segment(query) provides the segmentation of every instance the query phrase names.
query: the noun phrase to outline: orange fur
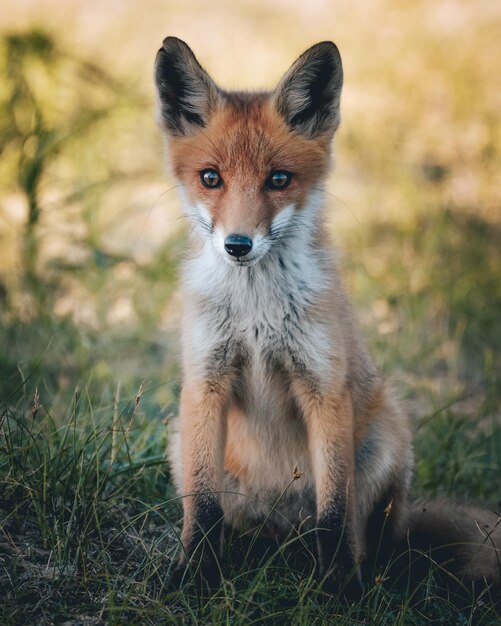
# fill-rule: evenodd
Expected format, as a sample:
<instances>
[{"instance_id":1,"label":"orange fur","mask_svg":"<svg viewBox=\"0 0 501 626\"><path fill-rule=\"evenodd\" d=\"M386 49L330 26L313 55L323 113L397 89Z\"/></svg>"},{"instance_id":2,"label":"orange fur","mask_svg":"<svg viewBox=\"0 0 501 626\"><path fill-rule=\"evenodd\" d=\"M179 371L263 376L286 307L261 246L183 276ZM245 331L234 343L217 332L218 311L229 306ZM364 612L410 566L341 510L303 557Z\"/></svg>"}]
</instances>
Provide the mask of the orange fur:
<instances>
[{"instance_id":1,"label":"orange fur","mask_svg":"<svg viewBox=\"0 0 501 626\"><path fill-rule=\"evenodd\" d=\"M290 141L290 133L284 123L266 100L250 100L239 109L220 108L215 111L208 124L199 135L171 139L169 146L170 157L175 175L183 182L191 202L203 201L207 206L216 225L222 222L228 232L250 232L258 228L265 231L278 211L291 201L303 206L308 191L326 175L329 146L322 140L312 142L299 138L295 141ZM278 168L296 172L294 181L283 195L271 197L263 192L263 183L269 171ZM219 170L226 185L219 190L209 190L199 185L198 174L201 170L213 167Z\"/></svg>"}]
</instances>

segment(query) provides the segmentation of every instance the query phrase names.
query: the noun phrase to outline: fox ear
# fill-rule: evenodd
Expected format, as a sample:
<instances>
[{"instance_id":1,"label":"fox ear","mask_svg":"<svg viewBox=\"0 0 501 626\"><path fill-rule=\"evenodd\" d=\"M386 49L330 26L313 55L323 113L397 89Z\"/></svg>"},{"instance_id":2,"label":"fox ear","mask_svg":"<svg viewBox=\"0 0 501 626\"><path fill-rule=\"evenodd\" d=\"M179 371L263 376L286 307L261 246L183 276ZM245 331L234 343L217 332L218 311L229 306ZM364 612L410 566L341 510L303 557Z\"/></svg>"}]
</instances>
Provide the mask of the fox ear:
<instances>
[{"instance_id":1,"label":"fox ear","mask_svg":"<svg viewBox=\"0 0 501 626\"><path fill-rule=\"evenodd\" d=\"M157 54L154 71L158 108L158 122L167 132L176 135L182 135L189 134L195 130L206 125L211 112L220 96L219 90L207 73L200 65L188 45L176 37L167 37Z\"/></svg>"},{"instance_id":2,"label":"fox ear","mask_svg":"<svg viewBox=\"0 0 501 626\"><path fill-rule=\"evenodd\" d=\"M310 138L322 135L333 135L340 122L340 101L343 79L343 72L340 54L335 44L328 41L314 45L301 55L279 82L273 97L276 108L283 117L290 128Z\"/></svg>"}]
</instances>

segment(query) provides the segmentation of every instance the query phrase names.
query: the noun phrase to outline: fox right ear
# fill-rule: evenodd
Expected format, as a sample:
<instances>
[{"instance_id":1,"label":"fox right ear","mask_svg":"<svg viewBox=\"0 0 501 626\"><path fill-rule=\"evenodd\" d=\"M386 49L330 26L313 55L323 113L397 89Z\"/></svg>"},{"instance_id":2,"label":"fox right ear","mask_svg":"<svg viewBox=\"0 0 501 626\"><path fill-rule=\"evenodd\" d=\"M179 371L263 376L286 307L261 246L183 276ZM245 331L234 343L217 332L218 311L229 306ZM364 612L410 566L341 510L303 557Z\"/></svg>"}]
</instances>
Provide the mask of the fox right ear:
<instances>
[{"instance_id":1,"label":"fox right ear","mask_svg":"<svg viewBox=\"0 0 501 626\"><path fill-rule=\"evenodd\" d=\"M167 37L157 54L154 71L158 108L158 123L169 133L175 135L182 135L189 134L195 130L206 125L211 112L220 97L220 93L216 85L198 62L195 56L186 43L175 37Z\"/></svg>"},{"instance_id":2,"label":"fox right ear","mask_svg":"<svg viewBox=\"0 0 501 626\"><path fill-rule=\"evenodd\" d=\"M343 79L343 72L340 54L335 44L329 41L324 41L313 46L300 56L280 81L273 95L275 107L285 120L290 129L302 134L309 138L321 136L332 136L340 122L340 101Z\"/></svg>"}]
</instances>

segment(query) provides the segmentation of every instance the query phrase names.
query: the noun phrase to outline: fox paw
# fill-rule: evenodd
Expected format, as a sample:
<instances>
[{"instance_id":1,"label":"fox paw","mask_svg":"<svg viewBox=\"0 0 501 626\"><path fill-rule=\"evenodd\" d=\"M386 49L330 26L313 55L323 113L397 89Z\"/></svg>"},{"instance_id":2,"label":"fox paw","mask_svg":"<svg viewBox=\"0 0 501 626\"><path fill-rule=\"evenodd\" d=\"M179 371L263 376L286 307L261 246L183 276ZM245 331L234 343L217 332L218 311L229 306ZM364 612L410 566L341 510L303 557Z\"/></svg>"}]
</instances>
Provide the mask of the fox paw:
<instances>
[{"instance_id":1,"label":"fox paw","mask_svg":"<svg viewBox=\"0 0 501 626\"><path fill-rule=\"evenodd\" d=\"M342 597L350 604L356 603L360 601L363 595L364 591L360 576L358 571L352 571L347 573L335 566L333 569L319 577L319 583L322 590L328 594Z\"/></svg>"},{"instance_id":2,"label":"fox paw","mask_svg":"<svg viewBox=\"0 0 501 626\"><path fill-rule=\"evenodd\" d=\"M169 592L177 591L182 588L191 590L198 596L208 596L220 585L221 579L221 571L218 563L212 562L195 563L190 561L189 563L181 563L177 565L171 575L167 585Z\"/></svg>"}]
</instances>

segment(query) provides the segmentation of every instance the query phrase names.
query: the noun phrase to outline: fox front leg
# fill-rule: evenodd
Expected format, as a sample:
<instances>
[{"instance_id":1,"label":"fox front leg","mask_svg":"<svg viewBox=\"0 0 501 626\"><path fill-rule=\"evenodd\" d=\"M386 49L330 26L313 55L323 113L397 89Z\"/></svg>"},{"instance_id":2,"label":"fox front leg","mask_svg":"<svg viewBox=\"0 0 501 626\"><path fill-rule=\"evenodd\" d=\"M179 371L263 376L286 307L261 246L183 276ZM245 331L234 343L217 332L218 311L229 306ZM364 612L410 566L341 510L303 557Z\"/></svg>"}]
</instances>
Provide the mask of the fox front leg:
<instances>
[{"instance_id":1,"label":"fox front leg","mask_svg":"<svg viewBox=\"0 0 501 626\"><path fill-rule=\"evenodd\" d=\"M171 583L175 586L191 580L213 588L218 582L220 577L219 558L222 550L223 514L219 499L223 476L224 450L226 435L226 415L228 407L229 381L222 377L215 382L208 380L199 381L193 380L185 381L181 394L180 411L183 500L184 514L182 536L182 552Z\"/></svg>"},{"instance_id":2,"label":"fox front leg","mask_svg":"<svg viewBox=\"0 0 501 626\"><path fill-rule=\"evenodd\" d=\"M295 385L296 396L301 407L307 428L309 453L314 476L317 508L317 539L319 575L326 589L332 591L342 591L345 596L352 598L359 596L362 590L360 575L357 562L356 529L354 498L354 467L353 414L350 394L347 389L340 394L322 393L300 379Z\"/></svg>"}]
</instances>

